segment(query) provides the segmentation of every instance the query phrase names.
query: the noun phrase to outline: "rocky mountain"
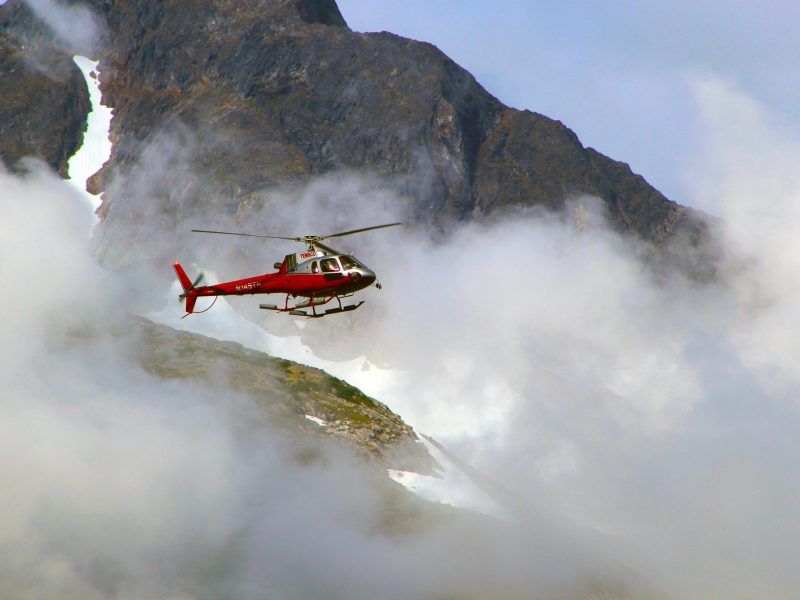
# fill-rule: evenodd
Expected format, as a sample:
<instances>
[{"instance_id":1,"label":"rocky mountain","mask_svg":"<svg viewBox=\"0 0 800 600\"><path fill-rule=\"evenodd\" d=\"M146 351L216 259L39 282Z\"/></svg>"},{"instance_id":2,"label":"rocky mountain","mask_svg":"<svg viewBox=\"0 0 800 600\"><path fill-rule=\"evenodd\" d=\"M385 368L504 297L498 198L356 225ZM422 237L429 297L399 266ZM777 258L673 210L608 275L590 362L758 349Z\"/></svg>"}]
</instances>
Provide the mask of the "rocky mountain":
<instances>
[{"instance_id":1,"label":"rocky mountain","mask_svg":"<svg viewBox=\"0 0 800 600\"><path fill-rule=\"evenodd\" d=\"M88 91L83 76L64 49L26 7L19 3L9 3L0 7L0 160L13 169L23 157L32 156L41 158L63 177L67 177L67 161L81 145L86 124L86 116L90 108Z\"/></svg>"},{"instance_id":2,"label":"rocky mountain","mask_svg":"<svg viewBox=\"0 0 800 600\"><path fill-rule=\"evenodd\" d=\"M413 218L446 229L456 222L480 218L516 207L540 206L558 210L570 196L589 194L602 198L616 227L660 245L678 237L696 246L705 233L702 217L666 198L627 166L583 145L566 125L537 113L506 107L436 47L389 33L358 33L349 29L333 0L166 0L88 0L109 31L98 41L103 101L114 108L112 158L91 182L92 190L103 193L102 251L108 256L125 243L146 202L148 223L172 232L208 206L244 222L262 202L265 189L347 169L374 173L411 203ZM4 68L0 113L17 115L11 126L17 134L0 139L1 156L10 164L24 152L39 154L63 171L63 157L81 142L80 120L86 111L85 92L72 69L68 85L19 66L10 77ZM31 20L20 0L11 0L0 8L0 55L25 65L13 33ZM146 163L147 151L167 133L177 142L159 147L156 154L170 176L155 184L130 175ZM47 95L60 98L43 120L32 110L19 113L20 97L35 97L35 103L46 103ZM133 259L107 256L109 265L118 266Z\"/></svg>"}]
</instances>

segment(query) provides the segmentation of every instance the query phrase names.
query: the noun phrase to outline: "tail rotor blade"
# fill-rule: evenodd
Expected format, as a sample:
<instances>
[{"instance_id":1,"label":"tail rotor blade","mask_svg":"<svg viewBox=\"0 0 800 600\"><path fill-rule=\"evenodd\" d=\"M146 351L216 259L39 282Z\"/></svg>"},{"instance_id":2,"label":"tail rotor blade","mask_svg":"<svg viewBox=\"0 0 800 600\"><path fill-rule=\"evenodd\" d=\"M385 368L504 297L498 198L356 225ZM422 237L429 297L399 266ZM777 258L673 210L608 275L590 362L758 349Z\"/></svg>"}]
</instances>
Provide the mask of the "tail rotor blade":
<instances>
[{"instance_id":1,"label":"tail rotor blade","mask_svg":"<svg viewBox=\"0 0 800 600\"><path fill-rule=\"evenodd\" d=\"M204 278L204 274L200 273L191 285L191 287L185 290L179 297L179 301L189 296L201 282Z\"/></svg>"}]
</instances>

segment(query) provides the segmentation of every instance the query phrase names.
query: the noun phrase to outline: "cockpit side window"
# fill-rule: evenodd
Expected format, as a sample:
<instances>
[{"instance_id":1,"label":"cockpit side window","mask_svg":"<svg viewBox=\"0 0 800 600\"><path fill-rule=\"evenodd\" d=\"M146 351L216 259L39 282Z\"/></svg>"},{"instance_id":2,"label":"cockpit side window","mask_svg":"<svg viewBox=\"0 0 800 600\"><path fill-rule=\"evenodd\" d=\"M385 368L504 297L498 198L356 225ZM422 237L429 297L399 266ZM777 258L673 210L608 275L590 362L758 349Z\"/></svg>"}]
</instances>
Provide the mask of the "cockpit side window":
<instances>
[{"instance_id":1,"label":"cockpit side window","mask_svg":"<svg viewBox=\"0 0 800 600\"><path fill-rule=\"evenodd\" d=\"M327 258L320 261L321 267L323 272L332 272L339 271L340 269L338 262L335 258Z\"/></svg>"},{"instance_id":2,"label":"cockpit side window","mask_svg":"<svg viewBox=\"0 0 800 600\"><path fill-rule=\"evenodd\" d=\"M311 266L311 272L315 274L318 274L320 270L319 265L320 264L316 261L314 261Z\"/></svg>"}]
</instances>

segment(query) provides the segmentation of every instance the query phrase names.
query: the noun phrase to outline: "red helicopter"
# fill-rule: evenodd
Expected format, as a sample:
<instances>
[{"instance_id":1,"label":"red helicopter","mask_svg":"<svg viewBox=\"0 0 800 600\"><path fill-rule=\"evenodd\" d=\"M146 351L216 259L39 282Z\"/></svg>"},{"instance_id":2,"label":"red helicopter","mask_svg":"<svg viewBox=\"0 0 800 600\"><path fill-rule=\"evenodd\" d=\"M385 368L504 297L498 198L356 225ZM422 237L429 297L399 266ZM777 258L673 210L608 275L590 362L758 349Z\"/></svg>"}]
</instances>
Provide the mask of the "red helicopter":
<instances>
[{"instance_id":1,"label":"red helicopter","mask_svg":"<svg viewBox=\"0 0 800 600\"><path fill-rule=\"evenodd\" d=\"M282 263L274 263L277 272L206 286L198 286L204 277L201 273L193 283L178 262L173 265L183 290L178 300L185 300L186 315L204 313L212 307L218 296L279 293L286 294L284 305L260 304L260 308L305 317L318 317L358 309L364 302L342 306L341 298L352 296L355 292L374 284L381 289L374 272L356 259L321 243L324 240L384 228L398 226L403 223L391 223L321 236L309 235L298 237L288 237L193 229L192 232L288 240L307 244L307 251L286 255ZM194 309L198 297L213 297L214 301L208 308L195 313ZM317 309L335 300L338 305L318 312ZM304 298L290 305L290 298Z\"/></svg>"}]
</instances>

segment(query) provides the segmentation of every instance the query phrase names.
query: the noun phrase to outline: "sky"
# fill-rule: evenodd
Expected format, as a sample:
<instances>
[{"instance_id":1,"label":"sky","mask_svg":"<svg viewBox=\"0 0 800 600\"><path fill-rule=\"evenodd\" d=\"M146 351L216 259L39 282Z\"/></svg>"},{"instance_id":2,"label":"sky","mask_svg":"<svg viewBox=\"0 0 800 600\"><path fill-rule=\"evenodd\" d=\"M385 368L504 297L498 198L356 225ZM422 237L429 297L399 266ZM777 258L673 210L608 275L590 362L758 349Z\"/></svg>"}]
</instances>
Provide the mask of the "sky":
<instances>
[{"instance_id":1,"label":"sky","mask_svg":"<svg viewBox=\"0 0 800 600\"><path fill-rule=\"evenodd\" d=\"M784 0L765 3L754 0L623 0L612 2L593 0L553 1L499 0L493 3L474 0L338 0L339 8L351 28L358 31L388 31L434 44L471 73L489 91L509 106L538 112L562 121L577 133L583 143L629 165L674 201L691 204L692 168L702 150L702 127L697 86L706 80L720 81L757 101L787 129L800 134L800 39L795 28L800 19L800 4Z\"/></svg>"}]
</instances>

